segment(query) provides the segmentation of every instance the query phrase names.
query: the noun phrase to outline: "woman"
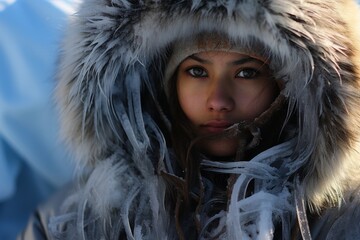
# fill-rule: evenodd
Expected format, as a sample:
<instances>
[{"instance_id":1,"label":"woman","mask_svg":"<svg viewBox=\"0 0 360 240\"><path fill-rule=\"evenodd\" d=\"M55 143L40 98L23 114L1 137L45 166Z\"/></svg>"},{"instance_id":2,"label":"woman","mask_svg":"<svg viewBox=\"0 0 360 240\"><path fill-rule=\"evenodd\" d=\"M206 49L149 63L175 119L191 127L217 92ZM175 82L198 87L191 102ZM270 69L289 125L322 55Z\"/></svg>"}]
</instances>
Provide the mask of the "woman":
<instances>
[{"instance_id":1,"label":"woman","mask_svg":"<svg viewBox=\"0 0 360 240\"><path fill-rule=\"evenodd\" d=\"M91 0L82 4L65 41L57 93L57 99L61 110L64 136L78 155L81 177L71 193L63 194L42 208L23 236L35 235L63 239L328 239L355 239L360 236L359 219L359 127L360 123L359 94L359 58L357 22L358 10L356 3L350 0L296 1L273 0L260 1L112 1Z\"/></svg>"}]
</instances>

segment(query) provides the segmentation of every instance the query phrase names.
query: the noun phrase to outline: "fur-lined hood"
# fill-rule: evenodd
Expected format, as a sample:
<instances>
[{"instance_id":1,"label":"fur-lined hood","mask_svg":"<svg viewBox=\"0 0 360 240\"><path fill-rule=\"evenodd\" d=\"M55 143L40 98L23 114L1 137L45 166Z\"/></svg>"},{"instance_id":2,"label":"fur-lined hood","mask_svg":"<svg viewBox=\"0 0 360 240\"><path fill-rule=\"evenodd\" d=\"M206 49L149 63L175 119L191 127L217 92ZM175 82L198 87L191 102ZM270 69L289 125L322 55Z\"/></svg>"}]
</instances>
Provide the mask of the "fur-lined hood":
<instances>
[{"instance_id":1,"label":"fur-lined hood","mask_svg":"<svg viewBox=\"0 0 360 240\"><path fill-rule=\"evenodd\" d=\"M253 42L259 43L268 57L276 78L284 82L284 95L288 103L288 111L296 114L298 123L294 151L290 154L293 161L303 162L301 181L304 190L305 202L319 211L324 207L340 204L342 199L360 183L360 37L358 25L360 13L354 0L282 0L204 1L200 0L184 1L165 1L87 0L80 6L79 11L73 18L65 40L57 91L57 99L62 115L62 133L78 156L80 166L97 169L103 168L95 179L89 178L96 193L103 199L95 202L103 214L115 206L121 207L117 201L130 190L140 191L131 187L140 179L125 178L136 172L143 179L147 179L148 191L161 194L155 189L164 184L157 178L153 155L165 162L170 158L163 129L170 129L169 117L162 101L165 99L163 73L171 44L177 39L211 31L216 31L227 35L230 39L241 42L251 47ZM158 121L164 122L163 126L159 126Z\"/></svg>"}]
</instances>

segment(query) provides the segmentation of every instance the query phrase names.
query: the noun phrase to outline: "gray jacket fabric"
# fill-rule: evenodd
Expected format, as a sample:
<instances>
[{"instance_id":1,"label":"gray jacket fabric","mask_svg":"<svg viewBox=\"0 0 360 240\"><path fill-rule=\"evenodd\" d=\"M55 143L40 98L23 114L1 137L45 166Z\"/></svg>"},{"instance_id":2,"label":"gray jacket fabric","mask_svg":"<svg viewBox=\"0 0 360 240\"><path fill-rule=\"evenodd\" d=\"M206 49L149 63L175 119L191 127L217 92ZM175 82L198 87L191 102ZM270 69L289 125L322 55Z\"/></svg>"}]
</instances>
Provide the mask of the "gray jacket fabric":
<instances>
[{"instance_id":1,"label":"gray jacket fabric","mask_svg":"<svg viewBox=\"0 0 360 240\"><path fill-rule=\"evenodd\" d=\"M245 52L259 51L269 59L269 66L275 77L283 82L283 88L280 94L286 103L283 107L286 117L282 129L286 138L278 144L262 151L248 161L222 162L203 160L200 166L207 171L236 175L227 208L211 216L199 215L201 225L199 233L185 232L185 238L220 239L360 239L359 187L360 183L360 38L358 26L360 13L355 0L264 0L218 1L214 0L166 1L87 0L83 2L73 20L64 41L56 95L62 118L62 134L77 156L80 171L79 184L71 194L63 194L63 201L41 208L23 235L23 239L179 239L172 212L166 204L167 184L161 173L176 176L178 171L168 138L173 120L169 113L164 86L164 71L173 44L178 40L208 32L215 32L243 45ZM254 194L242 198L250 182L255 182Z\"/></svg>"}]
</instances>

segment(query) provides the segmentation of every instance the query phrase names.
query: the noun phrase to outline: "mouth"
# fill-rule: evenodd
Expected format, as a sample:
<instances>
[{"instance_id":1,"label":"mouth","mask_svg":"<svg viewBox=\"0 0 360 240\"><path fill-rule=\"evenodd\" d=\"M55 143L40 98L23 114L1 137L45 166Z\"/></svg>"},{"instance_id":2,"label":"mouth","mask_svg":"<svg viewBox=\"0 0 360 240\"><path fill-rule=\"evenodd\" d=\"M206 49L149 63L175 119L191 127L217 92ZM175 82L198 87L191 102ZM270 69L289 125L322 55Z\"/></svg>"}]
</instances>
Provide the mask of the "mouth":
<instances>
[{"instance_id":1,"label":"mouth","mask_svg":"<svg viewBox=\"0 0 360 240\"><path fill-rule=\"evenodd\" d=\"M225 120L212 120L210 121L209 121L204 124L200 125L200 126L203 131L203 132L212 134L224 132L223 131L233 125L233 123Z\"/></svg>"}]
</instances>

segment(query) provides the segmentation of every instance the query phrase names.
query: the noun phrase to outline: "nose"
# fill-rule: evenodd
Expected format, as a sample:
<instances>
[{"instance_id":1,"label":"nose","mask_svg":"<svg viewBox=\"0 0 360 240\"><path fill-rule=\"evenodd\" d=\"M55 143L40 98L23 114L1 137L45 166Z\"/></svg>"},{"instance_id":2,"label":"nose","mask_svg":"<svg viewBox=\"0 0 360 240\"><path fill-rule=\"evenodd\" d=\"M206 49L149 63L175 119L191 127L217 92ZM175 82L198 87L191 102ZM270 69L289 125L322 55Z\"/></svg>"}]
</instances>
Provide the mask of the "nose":
<instances>
[{"instance_id":1,"label":"nose","mask_svg":"<svg viewBox=\"0 0 360 240\"><path fill-rule=\"evenodd\" d=\"M232 88L231 86L226 79L220 79L222 80L214 81L211 85L208 92L207 107L209 111L214 111L225 112L233 110L235 105L234 99L232 95Z\"/></svg>"}]
</instances>

